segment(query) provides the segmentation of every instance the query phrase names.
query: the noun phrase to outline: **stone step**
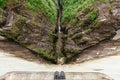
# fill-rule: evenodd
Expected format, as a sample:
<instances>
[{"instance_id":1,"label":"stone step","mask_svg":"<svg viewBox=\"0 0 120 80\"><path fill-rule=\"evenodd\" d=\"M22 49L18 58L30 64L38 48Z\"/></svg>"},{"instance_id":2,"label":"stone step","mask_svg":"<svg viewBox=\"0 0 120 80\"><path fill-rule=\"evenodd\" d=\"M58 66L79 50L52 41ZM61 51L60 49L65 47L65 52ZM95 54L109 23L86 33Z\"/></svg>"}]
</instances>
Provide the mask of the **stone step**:
<instances>
[{"instance_id":1,"label":"stone step","mask_svg":"<svg viewBox=\"0 0 120 80\"><path fill-rule=\"evenodd\" d=\"M10 72L6 74L1 77L0 76L0 80L55 80L54 77L54 72ZM60 80L113 80L111 78L104 74L96 72L65 72L65 79L57 79Z\"/></svg>"}]
</instances>

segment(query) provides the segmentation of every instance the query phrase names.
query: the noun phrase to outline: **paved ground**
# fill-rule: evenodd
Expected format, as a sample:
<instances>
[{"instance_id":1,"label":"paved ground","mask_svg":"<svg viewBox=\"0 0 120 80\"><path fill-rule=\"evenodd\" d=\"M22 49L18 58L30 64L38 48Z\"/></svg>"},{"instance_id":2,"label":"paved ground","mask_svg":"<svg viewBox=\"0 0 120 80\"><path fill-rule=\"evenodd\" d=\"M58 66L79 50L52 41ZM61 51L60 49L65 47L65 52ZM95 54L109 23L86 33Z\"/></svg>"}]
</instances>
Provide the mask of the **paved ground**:
<instances>
[{"instance_id":1,"label":"paved ground","mask_svg":"<svg viewBox=\"0 0 120 80\"><path fill-rule=\"evenodd\" d=\"M15 55L9 55L11 54L1 51L0 52L0 76L8 72L15 71L26 71L41 72L39 71L48 72L60 71L71 72L99 72L104 73L110 76L111 77L116 80L120 80L120 57L119 52L117 55L104 58L95 60L88 61L84 63L78 64L61 65L54 65L40 64L28 61L15 57L13 56Z\"/></svg>"},{"instance_id":2,"label":"paved ground","mask_svg":"<svg viewBox=\"0 0 120 80\"><path fill-rule=\"evenodd\" d=\"M55 78L54 75L57 74L58 74L59 78L61 76L62 79L58 79L61 80L112 80L110 77L104 74L96 72L66 72L60 71L62 72L10 72L6 74L1 77L0 76L0 80L59 80L57 79L53 79Z\"/></svg>"}]
</instances>

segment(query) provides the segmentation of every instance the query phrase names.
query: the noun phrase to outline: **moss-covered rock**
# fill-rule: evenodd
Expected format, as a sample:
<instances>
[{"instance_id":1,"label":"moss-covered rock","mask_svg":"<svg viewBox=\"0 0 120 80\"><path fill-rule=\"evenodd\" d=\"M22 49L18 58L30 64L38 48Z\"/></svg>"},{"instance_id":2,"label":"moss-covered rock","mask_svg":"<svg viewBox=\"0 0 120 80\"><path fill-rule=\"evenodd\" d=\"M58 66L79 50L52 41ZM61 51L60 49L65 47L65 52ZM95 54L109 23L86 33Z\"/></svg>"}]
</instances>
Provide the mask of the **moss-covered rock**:
<instances>
[{"instance_id":1,"label":"moss-covered rock","mask_svg":"<svg viewBox=\"0 0 120 80\"><path fill-rule=\"evenodd\" d=\"M25 17L17 14L15 12L13 18L14 16L14 18L11 24L13 25L8 27L6 25L6 23L2 29L1 29L0 33L1 35L6 37L6 38L14 40L16 42L17 42L23 46L37 53L42 56L48 60L52 60L50 61L55 62L54 52L51 41L52 37L50 35L53 33L52 28L54 28L55 25L51 22L52 23L48 22L45 22L45 20L47 21L44 17L44 16L40 18L43 18L41 22L42 23L39 23L32 21ZM8 30L7 28L8 28L10 29ZM2 16L4 17L3 14ZM48 23L50 24L45 24ZM8 23L9 25L9 22ZM48 25L50 26L47 26Z\"/></svg>"},{"instance_id":2,"label":"moss-covered rock","mask_svg":"<svg viewBox=\"0 0 120 80\"><path fill-rule=\"evenodd\" d=\"M6 16L3 16L4 14L3 10L0 8L0 28L5 24Z\"/></svg>"},{"instance_id":3,"label":"moss-covered rock","mask_svg":"<svg viewBox=\"0 0 120 80\"><path fill-rule=\"evenodd\" d=\"M115 6L119 6L120 1L112 0L98 0L100 1L92 0L86 0L85 3L83 1L80 6L77 2L76 4L80 7L74 10L78 10L74 12L72 11L71 13L71 10L75 8L75 5L75 4L67 2L69 5L64 4L63 8L63 12L62 27L61 33L58 34L56 31L56 22L52 20L49 19L48 14L47 16L42 12L40 10L36 12L31 11L27 6L26 8L26 4L18 9L21 11L13 10L12 18L8 18L9 12L6 11L7 15L5 16L1 14L3 12L0 8L0 24L3 24L4 20L6 20L6 23L4 23L3 27L0 31L0 35L4 36L9 39L11 39L17 42L23 46L36 53L39 55L43 56L44 58L53 62L60 63L64 63L68 61L73 57L78 54L83 50L96 44L104 40L112 38L115 34L115 31L119 29L120 27L120 8L119 8ZM70 5L74 6L72 9L67 8L67 6L69 7ZM5 26L10 23L13 25L9 26ZM6 28L10 27L9 28L9 29ZM88 4L86 3L89 2Z\"/></svg>"},{"instance_id":4,"label":"moss-covered rock","mask_svg":"<svg viewBox=\"0 0 120 80\"><path fill-rule=\"evenodd\" d=\"M118 3L118 2L120 3L119 1L112 0L114 1L112 2L111 2L108 0L104 1L105 2L101 1L97 1L82 11L81 11L77 14L78 15L72 18L75 20L77 20L77 23L75 24L72 23L72 19L69 21L64 23L64 26L67 27L68 31L68 35L69 35L66 41L66 44L64 48L65 48L65 51L67 55L68 60L73 57L73 56L78 54L83 50L100 42L104 40L112 38L116 33L114 32L119 29L120 24L117 24L120 22L119 19L120 21L120 16L118 16L119 12L116 13L116 15L112 15L115 13L111 10L114 10L113 6L111 7L110 5L114 4L112 3L117 3L116 6ZM120 10L118 7L117 10ZM117 29L115 27L116 25ZM118 17L115 17L116 16Z\"/></svg>"}]
</instances>

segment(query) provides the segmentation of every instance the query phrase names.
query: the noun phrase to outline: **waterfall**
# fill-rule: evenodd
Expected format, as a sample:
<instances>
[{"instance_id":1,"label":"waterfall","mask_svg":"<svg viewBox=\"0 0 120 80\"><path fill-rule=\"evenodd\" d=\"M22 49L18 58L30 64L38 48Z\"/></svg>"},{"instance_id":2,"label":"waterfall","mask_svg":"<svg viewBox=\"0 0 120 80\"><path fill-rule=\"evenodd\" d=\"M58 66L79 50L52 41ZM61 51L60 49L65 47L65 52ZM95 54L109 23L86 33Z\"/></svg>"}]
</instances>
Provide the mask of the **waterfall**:
<instances>
[{"instance_id":1,"label":"waterfall","mask_svg":"<svg viewBox=\"0 0 120 80\"><path fill-rule=\"evenodd\" d=\"M58 26L58 32L61 33L61 26Z\"/></svg>"},{"instance_id":2,"label":"waterfall","mask_svg":"<svg viewBox=\"0 0 120 80\"><path fill-rule=\"evenodd\" d=\"M62 11L62 7L61 0L58 0L58 4L57 13L57 25L58 33L61 33L62 26L61 25Z\"/></svg>"}]
</instances>

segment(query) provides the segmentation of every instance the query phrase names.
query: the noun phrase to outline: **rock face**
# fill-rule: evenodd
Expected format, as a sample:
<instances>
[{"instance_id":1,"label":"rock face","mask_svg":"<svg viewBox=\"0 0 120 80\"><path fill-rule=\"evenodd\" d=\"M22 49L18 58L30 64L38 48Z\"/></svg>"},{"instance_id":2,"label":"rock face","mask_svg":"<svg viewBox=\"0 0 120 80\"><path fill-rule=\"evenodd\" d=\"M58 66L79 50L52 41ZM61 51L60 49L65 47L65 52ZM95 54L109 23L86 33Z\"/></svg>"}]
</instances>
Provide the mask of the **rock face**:
<instances>
[{"instance_id":1,"label":"rock face","mask_svg":"<svg viewBox=\"0 0 120 80\"><path fill-rule=\"evenodd\" d=\"M50 59L53 63L54 61L54 57L53 40L53 33L55 25L46 18L42 15L34 14L34 16L29 15L29 18L22 16L27 14L19 15L12 11L10 11L6 13L3 14L9 14L6 17L6 21L4 25L2 27L1 25L2 29L0 33L0 34L7 37L7 38L12 39L17 42L29 49L33 51L38 53L38 55L41 54L41 56L45 57L46 59Z\"/></svg>"},{"instance_id":2,"label":"rock face","mask_svg":"<svg viewBox=\"0 0 120 80\"><path fill-rule=\"evenodd\" d=\"M117 1L113 0L105 3L99 3L99 2L94 5L94 4L89 6L89 8L88 8L76 16L74 19L77 20L77 23L72 25L72 24L67 26L67 32L68 30L67 35L68 35L67 38L66 42L65 49L66 54L68 54L67 57L71 57L75 54L76 54L85 49L100 42L101 41L106 40L104 39L109 39L115 35L116 29L117 31L120 27L120 9L119 4L120 6L120 2L119 0Z\"/></svg>"},{"instance_id":3,"label":"rock face","mask_svg":"<svg viewBox=\"0 0 120 80\"><path fill-rule=\"evenodd\" d=\"M62 28L61 35L58 35L62 37L61 38L60 42L55 42L58 37L57 33L55 33L55 30L56 24L41 13L35 13L31 12L27 9L26 11L21 9L21 11L17 12L13 10L14 11L7 11L2 14L0 13L0 25L2 28L0 32L0 34L19 43L32 51L33 51L39 54L48 60L50 60L53 62L62 64L68 61L74 56L78 54L83 50L96 44L104 40L109 39L115 35L117 33L115 33L120 27L120 1L118 0L106 0L105 2L99 1L94 1L96 2L90 5L85 9L79 12L73 17L70 19L63 22L62 23ZM55 55L60 53L57 52L61 52L64 54L58 58L59 57ZM63 43L61 51L58 51L57 48L61 47L61 43L62 45ZM0 12L4 12L1 10L0 10ZM7 15L2 15L4 14L6 14Z\"/></svg>"}]
</instances>

